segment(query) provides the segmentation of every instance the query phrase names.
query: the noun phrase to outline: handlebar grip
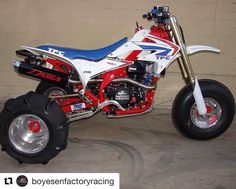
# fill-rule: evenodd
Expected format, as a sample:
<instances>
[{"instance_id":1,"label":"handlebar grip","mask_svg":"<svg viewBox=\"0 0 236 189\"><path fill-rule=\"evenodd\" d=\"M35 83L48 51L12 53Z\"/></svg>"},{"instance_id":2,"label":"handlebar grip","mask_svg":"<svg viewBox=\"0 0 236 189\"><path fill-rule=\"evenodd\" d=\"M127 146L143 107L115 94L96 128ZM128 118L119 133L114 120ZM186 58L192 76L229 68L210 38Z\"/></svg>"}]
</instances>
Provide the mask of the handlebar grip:
<instances>
[{"instance_id":1,"label":"handlebar grip","mask_svg":"<svg viewBox=\"0 0 236 189\"><path fill-rule=\"evenodd\" d=\"M150 21L151 19L152 21L153 16L152 18L152 14L148 13L143 15L143 19L146 19Z\"/></svg>"},{"instance_id":2,"label":"handlebar grip","mask_svg":"<svg viewBox=\"0 0 236 189\"><path fill-rule=\"evenodd\" d=\"M147 19L147 14L143 14L142 18L143 16L143 19Z\"/></svg>"},{"instance_id":3,"label":"handlebar grip","mask_svg":"<svg viewBox=\"0 0 236 189\"><path fill-rule=\"evenodd\" d=\"M148 21L152 20L153 17L152 16L149 12L147 15L147 20L150 20Z\"/></svg>"}]
</instances>

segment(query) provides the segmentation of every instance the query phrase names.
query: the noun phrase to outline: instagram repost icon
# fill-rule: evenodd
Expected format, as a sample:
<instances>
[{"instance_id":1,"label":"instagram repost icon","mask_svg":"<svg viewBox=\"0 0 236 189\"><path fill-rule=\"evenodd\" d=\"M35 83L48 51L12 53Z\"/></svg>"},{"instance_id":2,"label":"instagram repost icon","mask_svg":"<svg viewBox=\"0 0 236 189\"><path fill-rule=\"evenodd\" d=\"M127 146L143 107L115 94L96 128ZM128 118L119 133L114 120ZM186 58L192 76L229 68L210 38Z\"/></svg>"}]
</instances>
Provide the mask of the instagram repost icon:
<instances>
[{"instance_id":1,"label":"instagram repost icon","mask_svg":"<svg viewBox=\"0 0 236 189\"><path fill-rule=\"evenodd\" d=\"M21 175L17 177L16 182L18 186L23 187L27 185L28 183L28 178L26 176L22 175Z\"/></svg>"}]
</instances>

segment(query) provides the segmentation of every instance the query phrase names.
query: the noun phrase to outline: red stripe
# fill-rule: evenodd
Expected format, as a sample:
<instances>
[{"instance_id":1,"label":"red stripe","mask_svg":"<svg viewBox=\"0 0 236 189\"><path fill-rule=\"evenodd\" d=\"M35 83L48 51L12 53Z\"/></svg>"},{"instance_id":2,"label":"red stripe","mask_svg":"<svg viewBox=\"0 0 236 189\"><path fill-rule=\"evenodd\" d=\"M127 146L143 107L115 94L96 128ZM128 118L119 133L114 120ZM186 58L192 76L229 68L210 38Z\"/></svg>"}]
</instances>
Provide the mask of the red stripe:
<instances>
[{"instance_id":1,"label":"red stripe","mask_svg":"<svg viewBox=\"0 0 236 189\"><path fill-rule=\"evenodd\" d=\"M137 56L143 51L141 50L135 50L131 52L125 59L125 60L132 61L136 60Z\"/></svg>"}]
</instances>

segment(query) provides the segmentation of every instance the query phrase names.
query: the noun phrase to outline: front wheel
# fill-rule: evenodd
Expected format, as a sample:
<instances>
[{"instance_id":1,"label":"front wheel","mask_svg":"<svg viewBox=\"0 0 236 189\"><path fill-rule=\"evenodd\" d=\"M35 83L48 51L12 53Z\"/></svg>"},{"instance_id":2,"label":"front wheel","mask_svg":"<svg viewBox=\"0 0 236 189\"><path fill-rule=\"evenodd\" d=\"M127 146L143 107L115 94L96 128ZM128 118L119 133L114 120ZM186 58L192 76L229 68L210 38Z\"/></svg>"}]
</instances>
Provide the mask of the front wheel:
<instances>
[{"instance_id":1,"label":"front wheel","mask_svg":"<svg viewBox=\"0 0 236 189\"><path fill-rule=\"evenodd\" d=\"M232 94L227 87L219 82L212 80L200 80L199 83L204 99L207 109L206 115L199 115L194 98L192 93L192 89L191 85L185 86L177 95L173 103L172 110L172 120L175 126L179 132L185 136L193 139L204 140L212 139L220 135L228 129L233 120L235 113L235 102Z\"/></svg>"}]
</instances>

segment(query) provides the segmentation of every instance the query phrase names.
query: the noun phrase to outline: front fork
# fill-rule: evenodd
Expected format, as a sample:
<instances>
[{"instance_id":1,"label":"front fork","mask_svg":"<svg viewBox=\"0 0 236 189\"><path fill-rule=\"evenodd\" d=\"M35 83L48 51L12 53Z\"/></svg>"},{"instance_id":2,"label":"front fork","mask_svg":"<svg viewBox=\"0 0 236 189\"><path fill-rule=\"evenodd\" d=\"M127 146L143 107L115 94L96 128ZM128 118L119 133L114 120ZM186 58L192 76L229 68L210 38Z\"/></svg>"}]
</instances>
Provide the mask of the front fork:
<instances>
[{"instance_id":1,"label":"front fork","mask_svg":"<svg viewBox=\"0 0 236 189\"><path fill-rule=\"evenodd\" d=\"M170 19L170 25L174 41L178 44L180 48L180 52L181 56L177 59L178 62L184 79L186 83L190 83L192 86L193 90L193 94L196 104L198 111L200 115L203 115L207 113L207 110L202 93L198 82L197 78L196 78L192 68L188 54L187 55L186 45L183 40L183 34L181 33L179 25L176 18L173 16L171 16Z\"/></svg>"}]
</instances>

